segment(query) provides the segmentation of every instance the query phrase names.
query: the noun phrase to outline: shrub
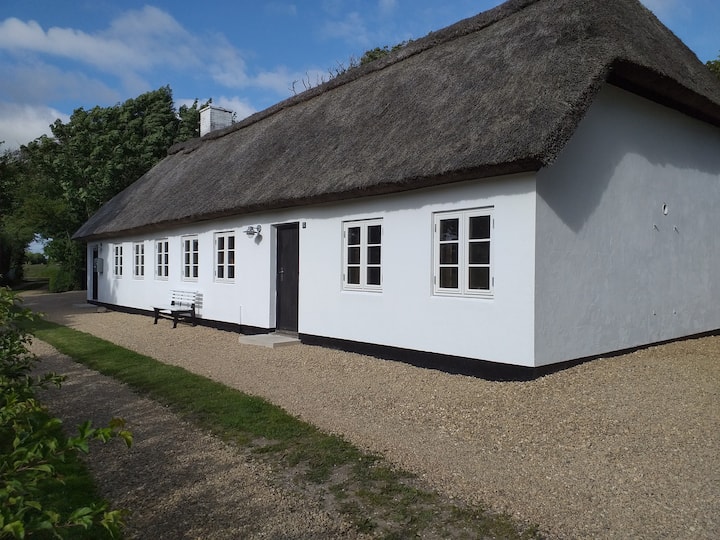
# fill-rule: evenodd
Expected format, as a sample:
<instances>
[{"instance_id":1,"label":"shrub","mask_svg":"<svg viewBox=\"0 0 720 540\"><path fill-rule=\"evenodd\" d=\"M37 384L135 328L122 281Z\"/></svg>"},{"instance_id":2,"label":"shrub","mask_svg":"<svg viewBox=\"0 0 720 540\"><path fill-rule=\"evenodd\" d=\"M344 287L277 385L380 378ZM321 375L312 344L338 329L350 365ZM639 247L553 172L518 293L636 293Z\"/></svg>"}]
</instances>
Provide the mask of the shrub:
<instances>
[{"instance_id":1,"label":"shrub","mask_svg":"<svg viewBox=\"0 0 720 540\"><path fill-rule=\"evenodd\" d=\"M0 498L0 538L24 538L43 531L57 538L66 538L77 528L87 529L94 525L101 525L114 537L119 534L121 523L121 511L108 509L104 502L78 508L62 509L48 504L48 494L64 483L57 469L80 452L87 453L89 440L107 441L119 436L131 445L131 434L123 429L124 421L114 418L107 427L94 428L89 421L80 425L77 437L64 437L60 429L60 420L53 418L35 398L35 389L53 384L59 386L63 378L51 373L35 378L30 372L37 359L26 349L31 337L23 328L22 323L33 319L31 312L20 307L8 288L0 288Z\"/></svg>"},{"instance_id":2,"label":"shrub","mask_svg":"<svg viewBox=\"0 0 720 540\"><path fill-rule=\"evenodd\" d=\"M73 273L60 266L56 266L50 274L48 286L49 292L56 293L70 291L75 289L76 285Z\"/></svg>"}]
</instances>

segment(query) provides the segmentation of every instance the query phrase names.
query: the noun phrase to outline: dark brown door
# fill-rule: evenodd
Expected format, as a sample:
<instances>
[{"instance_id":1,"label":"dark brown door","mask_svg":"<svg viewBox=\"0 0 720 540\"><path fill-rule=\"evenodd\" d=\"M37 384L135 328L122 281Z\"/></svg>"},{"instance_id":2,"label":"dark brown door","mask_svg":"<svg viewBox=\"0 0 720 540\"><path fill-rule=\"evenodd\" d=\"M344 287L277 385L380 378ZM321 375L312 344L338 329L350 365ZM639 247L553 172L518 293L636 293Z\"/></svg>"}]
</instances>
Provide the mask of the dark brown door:
<instances>
[{"instance_id":1,"label":"dark brown door","mask_svg":"<svg viewBox=\"0 0 720 540\"><path fill-rule=\"evenodd\" d=\"M92 300L98 300L98 266L97 268L98 263L99 251L97 246L93 247L92 262L93 266L92 269L92 285L91 283L92 291Z\"/></svg>"},{"instance_id":2,"label":"dark brown door","mask_svg":"<svg viewBox=\"0 0 720 540\"><path fill-rule=\"evenodd\" d=\"M293 224L281 225L277 227L277 253L276 286L277 293L276 308L276 329L285 331L298 332L298 289L299 267L299 230L298 223Z\"/></svg>"}]
</instances>

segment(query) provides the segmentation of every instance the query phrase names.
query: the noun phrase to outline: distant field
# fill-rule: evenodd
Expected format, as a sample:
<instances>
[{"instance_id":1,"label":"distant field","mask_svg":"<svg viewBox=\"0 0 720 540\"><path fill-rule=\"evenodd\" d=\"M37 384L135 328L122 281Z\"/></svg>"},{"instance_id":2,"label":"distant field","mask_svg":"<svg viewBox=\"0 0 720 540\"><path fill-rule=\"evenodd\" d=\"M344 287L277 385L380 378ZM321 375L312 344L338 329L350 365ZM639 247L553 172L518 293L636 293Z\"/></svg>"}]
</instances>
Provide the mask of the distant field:
<instances>
[{"instance_id":1,"label":"distant field","mask_svg":"<svg viewBox=\"0 0 720 540\"><path fill-rule=\"evenodd\" d=\"M24 274L24 280L29 281L42 281L49 280L51 276L57 273L58 265L54 263L47 264L26 264L23 266Z\"/></svg>"}]
</instances>

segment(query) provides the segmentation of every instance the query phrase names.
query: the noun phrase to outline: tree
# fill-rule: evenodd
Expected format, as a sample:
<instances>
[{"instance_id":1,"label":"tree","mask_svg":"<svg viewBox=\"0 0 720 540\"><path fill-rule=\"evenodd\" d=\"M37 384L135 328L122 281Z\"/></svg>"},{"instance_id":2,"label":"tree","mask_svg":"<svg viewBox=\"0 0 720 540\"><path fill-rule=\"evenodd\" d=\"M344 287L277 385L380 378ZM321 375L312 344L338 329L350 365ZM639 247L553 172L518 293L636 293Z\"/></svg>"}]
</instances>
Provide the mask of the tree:
<instances>
[{"instance_id":1,"label":"tree","mask_svg":"<svg viewBox=\"0 0 720 540\"><path fill-rule=\"evenodd\" d=\"M716 60L711 60L706 63L706 65L719 79L720 77L720 54Z\"/></svg>"},{"instance_id":2,"label":"tree","mask_svg":"<svg viewBox=\"0 0 720 540\"><path fill-rule=\"evenodd\" d=\"M200 110L212 103L212 99L210 99L200 106L198 104L198 99L195 99L192 106L181 105L178 111L178 115L180 122L174 140L175 143L186 141L200 136Z\"/></svg>"},{"instance_id":3,"label":"tree","mask_svg":"<svg viewBox=\"0 0 720 540\"><path fill-rule=\"evenodd\" d=\"M32 230L24 225L23 221L14 219L13 216L20 211L22 205L17 195L23 184L23 170L18 159L18 152L5 151L0 158L0 220L0 286L22 278L22 267L24 260L25 247L33 238Z\"/></svg>"},{"instance_id":4,"label":"tree","mask_svg":"<svg viewBox=\"0 0 720 540\"><path fill-rule=\"evenodd\" d=\"M47 255L58 263L68 275L63 281L78 289L84 285L85 247L71 240L74 232L106 202L140 177L165 156L171 144L199 136L199 112L197 99L191 107L183 106L176 113L170 87L166 86L113 106L75 110L66 124L58 120L50 126L52 137L42 136L23 147L4 165L15 167L7 182L12 182L12 205L7 218L0 223L3 235L15 229L31 235L18 237L18 242L26 242L21 246L13 246L13 251L23 252L35 232L50 241L46 248Z\"/></svg>"}]
</instances>

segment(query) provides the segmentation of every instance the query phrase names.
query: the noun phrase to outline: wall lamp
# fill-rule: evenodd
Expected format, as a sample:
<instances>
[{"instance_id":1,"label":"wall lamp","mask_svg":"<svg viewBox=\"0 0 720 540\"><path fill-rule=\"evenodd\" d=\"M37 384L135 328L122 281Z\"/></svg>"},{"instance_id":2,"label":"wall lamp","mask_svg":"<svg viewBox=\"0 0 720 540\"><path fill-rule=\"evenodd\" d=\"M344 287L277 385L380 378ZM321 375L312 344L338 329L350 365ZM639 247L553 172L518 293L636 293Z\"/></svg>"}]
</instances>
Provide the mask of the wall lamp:
<instances>
[{"instance_id":1,"label":"wall lamp","mask_svg":"<svg viewBox=\"0 0 720 540\"><path fill-rule=\"evenodd\" d=\"M257 234L258 235L260 234L262 229L261 225L258 224L258 225L254 227L252 226L248 226L246 230L244 231L245 233L248 237L252 237Z\"/></svg>"}]
</instances>

